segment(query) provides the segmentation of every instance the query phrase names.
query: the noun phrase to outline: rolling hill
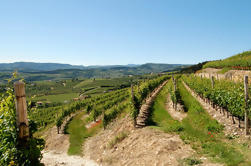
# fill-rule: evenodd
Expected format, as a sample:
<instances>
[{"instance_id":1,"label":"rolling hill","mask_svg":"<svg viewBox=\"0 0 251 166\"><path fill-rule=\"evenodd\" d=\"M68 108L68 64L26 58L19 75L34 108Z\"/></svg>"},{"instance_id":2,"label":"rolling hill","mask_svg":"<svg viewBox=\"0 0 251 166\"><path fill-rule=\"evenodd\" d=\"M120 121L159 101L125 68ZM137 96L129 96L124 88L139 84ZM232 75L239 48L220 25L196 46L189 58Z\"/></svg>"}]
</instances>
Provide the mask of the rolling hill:
<instances>
[{"instance_id":1,"label":"rolling hill","mask_svg":"<svg viewBox=\"0 0 251 166\"><path fill-rule=\"evenodd\" d=\"M213 61L207 63L202 67L205 68L226 68L243 69L251 69L251 51L245 51L245 52L238 54L235 55L225 59L221 60Z\"/></svg>"},{"instance_id":2,"label":"rolling hill","mask_svg":"<svg viewBox=\"0 0 251 166\"><path fill-rule=\"evenodd\" d=\"M159 64L149 63L141 65L123 65L101 66L75 66L67 64L43 63L18 62L17 63L5 64L0 64L0 80L5 80L11 77L11 72L18 71L19 75L19 78L23 78L27 81L55 80L67 79L78 78L110 78L121 77L131 75L137 75L153 73L157 73L170 71L179 70L189 65L175 64Z\"/></svg>"}]
</instances>

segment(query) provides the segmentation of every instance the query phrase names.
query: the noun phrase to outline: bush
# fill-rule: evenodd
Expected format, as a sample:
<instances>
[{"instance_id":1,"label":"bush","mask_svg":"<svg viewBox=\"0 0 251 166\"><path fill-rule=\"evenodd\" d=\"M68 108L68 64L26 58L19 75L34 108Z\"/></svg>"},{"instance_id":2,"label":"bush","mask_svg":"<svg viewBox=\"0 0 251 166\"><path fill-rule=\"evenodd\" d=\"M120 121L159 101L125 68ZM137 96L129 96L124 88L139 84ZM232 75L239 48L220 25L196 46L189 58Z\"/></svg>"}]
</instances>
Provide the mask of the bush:
<instances>
[{"instance_id":1,"label":"bush","mask_svg":"<svg viewBox=\"0 0 251 166\"><path fill-rule=\"evenodd\" d=\"M30 121L29 128L30 126L30 137L27 142L20 144L20 141L18 139L18 130L16 126L16 114L15 103L14 101L15 97L12 88L7 88L9 89L0 96L0 143L1 141L0 148L0 165L38 165L42 157L41 151L44 147L44 140L35 138L32 137L32 133L37 130L37 126L34 121Z\"/></svg>"}]
</instances>

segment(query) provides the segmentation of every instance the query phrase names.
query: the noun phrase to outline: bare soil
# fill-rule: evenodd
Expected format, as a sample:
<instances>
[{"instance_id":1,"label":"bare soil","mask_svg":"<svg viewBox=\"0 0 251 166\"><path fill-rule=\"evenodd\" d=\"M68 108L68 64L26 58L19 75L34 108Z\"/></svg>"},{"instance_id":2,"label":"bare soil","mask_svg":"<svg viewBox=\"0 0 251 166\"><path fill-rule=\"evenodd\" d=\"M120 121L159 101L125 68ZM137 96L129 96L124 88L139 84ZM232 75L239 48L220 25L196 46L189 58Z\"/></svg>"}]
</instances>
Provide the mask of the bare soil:
<instances>
[{"instance_id":1,"label":"bare soil","mask_svg":"<svg viewBox=\"0 0 251 166\"><path fill-rule=\"evenodd\" d=\"M97 135L87 140L84 146L84 153L90 156L91 159L94 160L100 164L105 166L120 165L133 165L131 166L140 165L179 165L178 160L185 158L190 156L193 151L189 145L185 145L179 137L178 135L173 135L169 134L147 127L140 129L134 129L130 117L126 116L124 119L120 119L111 126L101 132ZM122 142L117 143L113 148L109 148L109 144L121 131L129 134Z\"/></svg>"},{"instance_id":2,"label":"bare soil","mask_svg":"<svg viewBox=\"0 0 251 166\"><path fill-rule=\"evenodd\" d=\"M127 116L119 120L110 125L107 129L102 131L94 137L88 138L83 146L84 152L91 159L103 166L116 166L120 165L131 166L154 166L152 165L161 166L177 166L182 165L181 163L182 159L192 156L196 154L194 150L188 144L184 144L177 134L173 134L165 133L156 129L148 127L137 129L133 129L133 123L130 118L131 117ZM127 133L127 137L122 140L121 142L117 142L111 149L108 144L121 132ZM207 158L202 157L200 158L204 163L200 165L211 166L217 166L221 164L214 164L209 162Z\"/></svg>"},{"instance_id":3,"label":"bare soil","mask_svg":"<svg viewBox=\"0 0 251 166\"><path fill-rule=\"evenodd\" d=\"M56 125L53 127L45 133L45 137L46 143L45 148L43 151L43 158L41 162L46 166L74 166L95 166L98 164L88 158L88 156L81 157L79 156L69 156L67 153L70 144L69 141L69 135L65 134L64 133L63 129L67 122L70 118L69 118L61 125L63 126L60 131L60 134L58 134Z\"/></svg>"}]
</instances>

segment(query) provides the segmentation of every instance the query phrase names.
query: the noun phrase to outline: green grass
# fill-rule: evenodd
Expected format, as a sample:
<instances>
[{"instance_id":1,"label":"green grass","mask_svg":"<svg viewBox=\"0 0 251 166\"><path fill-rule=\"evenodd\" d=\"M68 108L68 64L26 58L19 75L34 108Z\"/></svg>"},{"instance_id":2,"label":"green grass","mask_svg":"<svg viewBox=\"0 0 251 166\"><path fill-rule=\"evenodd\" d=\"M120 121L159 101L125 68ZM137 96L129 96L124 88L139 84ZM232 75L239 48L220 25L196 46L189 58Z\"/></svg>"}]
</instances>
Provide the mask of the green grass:
<instances>
[{"instance_id":1,"label":"green grass","mask_svg":"<svg viewBox=\"0 0 251 166\"><path fill-rule=\"evenodd\" d=\"M126 132L121 132L113 138L108 144L108 147L111 148L112 148L117 144L126 138L128 135Z\"/></svg>"},{"instance_id":2,"label":"green grass","mask_svg":"<svg viewBox=\"0 0 251 166\"><path fill-rule=\"evenodd\" d=\"M168 132L182 131L183 129L183 127L181 123L179 123L179 121L172 119L172 118L166 110L165 104L167 99L168 92L168 88L171 84L171 81L168 81L170 82L166 84L156 98L154 103L151 109L152 113L151 119L150 119L148 123L149 125L153 125L152 127L154 128L158 128L163 131Z\"/></svg>"},{"instance_id":3,"label":"green grass","mask_svg":"<svg viewBox=\"0 0 251 166\"><path fill-rule=\"evenodd\" d=\"M193 149L196 150L198 155L202 154L207 156L212 159L212 161L223 163L230 166L233 166L245 163L245 160L243 155L238 148L229 144L225 141L225 137L222 131L223 127L207 113L197 101L196 99L192 97L190 93L184 87L180 81L178 84L178 88L180 91L181 97L187 110L187 117L181 122L172 119L172 118L165 109L166 96L168 93L167 89L169 85L168 83L157 97L153 105L152 110L153 110L152 117L152 121L150 124L156 124L151 127L158 128L166 132L177 132L185 143L190 144Z\"/></svg>"},{"instance_id":4,"label":"green grass","mask_svg":"<svg viewBox=\"0 0 251 166\"><path fill-rule=\"evenodd\" d=\"M251 65L251 51L247 51L242 53L241 53L230 57L222 60L213 61L206 63L203 67L203 68L207 68L211 67L216 68L229 68L237 66L246 67L250 67ZM249 69L250 71L250 68Z\"/></svg>"},{"instance_id":5,"label":"green grass","mask_svg":"<svg viewBox=\"0 0 251 166\"><path fill-rule=\"evenodd\" d=\"M224 74L233 68L227 67L222 68L220 71L216 72L220 74Z\"/></svg>"},{"instance_id":6,"label":"green grass","mask_svg":"<svg viewBox=\"0 0 251 166\"><path fill-rule=\"evenodd\" d=\"M184 164L190 166L201 164L204 163L200 160L195 158L186 158L181 161L181 163L183 163L184 166Z\"/></svg>"},{"instance_id":7,"label":"green grass","mask_svg":"<svg viewBox=\"0 0 251 166\"><path fill-rule=\"evenodd\" d=\"M85 127L86 121L81 118L84 116L85 112L81 112L72 119L67 126L66 132L69 133L70 137L70 146L68 150L68 154L71 155L82 155L82 145L87 138L94 135L102 126L101 124L97 126L90 129L88 129Z\"/></svg>"},{"instance_id":8,"label":"green grass","mask_svg":"<svg viewBox=\"0 0 251 166\"><path fill-rule=\"evenodd\" d=\"M227 165L237 165L244 162L244 158L242 154L237 149L232 146L225 143L223 139L224 135L222 131L223 127L206 112L194 97L191 96L191 95L179 81L180 92L185 105L188 110L188 116L182 122L185 129L180 135L183 140L191 141L191 143L194 147L198 148L198 151L211 157L218 162L224 163ZM209 134L209 132L212 133L213 134Z\"/></svg>"}]
</instances>

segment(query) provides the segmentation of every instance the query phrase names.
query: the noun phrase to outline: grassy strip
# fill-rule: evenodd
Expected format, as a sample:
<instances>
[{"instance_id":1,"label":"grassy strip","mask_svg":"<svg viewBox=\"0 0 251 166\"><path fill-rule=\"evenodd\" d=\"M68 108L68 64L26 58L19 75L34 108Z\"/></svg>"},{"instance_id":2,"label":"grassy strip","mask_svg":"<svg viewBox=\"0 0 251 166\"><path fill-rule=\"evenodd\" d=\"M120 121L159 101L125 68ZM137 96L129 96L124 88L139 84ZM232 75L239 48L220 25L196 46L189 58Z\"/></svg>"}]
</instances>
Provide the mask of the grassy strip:
<instances>
[{"instance_id":1,"label":"grassy strip","mask_svg":"<svg viewBox=\"0 0 251 166\"><path fill-rule=\"evenodd\" d=\"M67 133L70 135L70 146L68 150L68 154L71 155L82 155L82 146L86 138L90 137L94 135L103 128L103 124L101 123L94 127L87 129L85 126L88 122L89 124L88 117L84 119L83 120L83 116L86 114L84 110L82 113L81 111L78 115L74 116L72 120L68 122L66 132ZM124 117L127 113L128 115L129 111L127 107L126 108L120 111L119 116Z\"/></svg>"},{"instance_id":2,"label":"grassy strip","mask_svg":"<svg viewBox=\"0 0 251 166\"><path fill-rule=\"evenodd\" d=\"M224 135L222 131L223 127L206 112L199 103L184 87L180 81L178 86L182 99L187 110L187 117L181 122L172 119L172 118L168 113L165 108L166 97L168 93L167 89L168 89L169 84L167 84L159 95L158 95L152 108L153 113L151 121L152 120L149 124L155 125L154 128L158 128L166 132L178 132L182 140L186 143L191 144L192 148L196 150L200 154L205 154L212 158L214 161L218 162L223 163L230 166L242 164L245 165L244 158L243 154L239 152L236 148L231 145L226 144Z\"/></svg>"},{"instance_id":3,"label":"grassy strip","mask_svg":"<svg viewBox=\"0 0 251 166\"><path fill-rule=\"evenodd\" d=\"M101 124L94 127L90 129L87 129L85 126L86 122L82 119L85 113L86 112L82 112L77 115L70 121L66 132L70 134L70 146L68 150L68 154L71 155L81 155L82 153L82 145L86 138L90 137L97 133L98 130L102 128L102 126Z\"/></svg>"},{"instance_id":4,"label":"grassy strip","mask_svg":"<svg viewBox=\"0 0 251 166\"><path fill-rule=\"evenodd\" d=\"M108 148L112 148L117 144L125 139L128 135L129 134L125 132L121 132L111 140L108 144Z\"/></svg>"},{"instance_id":5,"label":"grassy strip","mask_svg":"<svg viewBox=\"0 0 251 166\"><path fill-rule=\"evenodd\" d=\"M175 120L170 116L166 110L166 102L167 96L169 92L169 87L172 86L172 82L170 80L163 88L159 94L157 96L152 107L151 108L152 115L149 120L148 125L150 125L154 128L157 128L166 132L172 132L181 131L183 130L183 126L182 125L179 121Z\"/></svg>"},{"instance_id":6,"label":"grassy strip","mask_svg":"<svg viewBox=\"0 0 251 166\"><path fill-rule=\"evenodd\" d=\"M237 165L243 162L244 158L242 154L230 145L228 145L224 142L222 140L224 136L222 132L223 127L206 112L195 98L191 96L191 95L179 81L180 92L184 103L188 110L188 116L182 121L184 128L184 132L181 133L181 138L186 142L190 142L193 148L199 152L203 153L208 155L218 162L224 163L227 165Z\"/></svg>"}]
</instances>

